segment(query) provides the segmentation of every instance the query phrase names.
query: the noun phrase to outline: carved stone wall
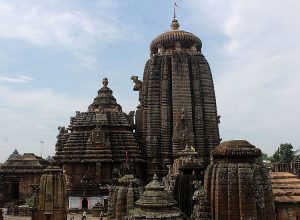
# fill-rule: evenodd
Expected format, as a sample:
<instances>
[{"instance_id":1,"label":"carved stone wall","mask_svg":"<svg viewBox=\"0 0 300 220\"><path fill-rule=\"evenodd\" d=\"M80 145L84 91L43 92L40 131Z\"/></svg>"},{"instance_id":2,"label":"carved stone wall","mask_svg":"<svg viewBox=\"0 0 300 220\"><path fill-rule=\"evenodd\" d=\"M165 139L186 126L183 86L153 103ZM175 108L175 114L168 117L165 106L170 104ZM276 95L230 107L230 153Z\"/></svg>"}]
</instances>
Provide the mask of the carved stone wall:
<instances>
[{"instance_id":1,"label":"carved stone wall","mask_svg":"<svg viewBox=\"0 0 300 220\"><path fill-rule=\"evenodd\" d=\"M158 174L162 176L167 174L167 165L172 164L174 157L180 151L184 149L186 144L193 145L201 158L208 163L211 150L218 145L220 140L218 126L219 119L217 113L215 94L211 71L209 65L201 51L202 42L199 38L188 32L176 30L164 33L157 37L151 44L151 57L146 64L143 76L142 89L139 90L140 94L140 104L136 115L137 133L138 142L146 152L147 168L147 172L148 178L152 177L154 173L159 172ZM178 23L175 19L173 23Z\"/></svg>"},{"instance_id":2,"label":"carved stone wall","mask_svg":"<svg viewBox=\"0 0 300 220\"><path fill-rule=\"evenodd\" d=\"M266 169L262 164L258 164L254 161L262 154L260 150L246 141L230 141L221 143L212 153L213 161L208 167L205 174L205 191L207 194L206 200L211 201L211 209L212 219L244 219L275 220L275 214L274 205L272 197L272 188L270 178Z\"/></svg>"},{"instance_id":3,"label":"carved stone wall","mask_svg":"<svg viewBox=\"0 0 300 220\"><path fill-rule=\"evenodd\" d=\"M141 175L140 167L144 162L144 157L136 142L133 131L134 127L130 118L127 114L123 112L121 107L117 102L113 95L113 91L108 86L108 78L103 78L103 87L99 89L98 94L94 99L93 103L89 106L87 112L81 112L77 111L75 116L71 117L70 124L67 129L63 127L59 127L59 132L57 139L55 160L62 165L68 178L68 183L69 187L78 183L85 176L93 177L98 184L112 184L112 173L115 168L120 169L122 163L127 159L130 166L134 167L134 171L137 176Z\"/></svg>"},{"instance_id":4,"label":"carved stone wall","mask_svg":"<svg viewBox=\"0 0 300 220\"><path fill-rule=\"evenodd\" d=\"M66 184L62 169L58 167L54 166L50 166L45 169L40 181L38 199L38 207L34 208L32 216L32 220L67 220L67 207L66 202L67 204L66 193Z\"/></svg>"}]
</instances>

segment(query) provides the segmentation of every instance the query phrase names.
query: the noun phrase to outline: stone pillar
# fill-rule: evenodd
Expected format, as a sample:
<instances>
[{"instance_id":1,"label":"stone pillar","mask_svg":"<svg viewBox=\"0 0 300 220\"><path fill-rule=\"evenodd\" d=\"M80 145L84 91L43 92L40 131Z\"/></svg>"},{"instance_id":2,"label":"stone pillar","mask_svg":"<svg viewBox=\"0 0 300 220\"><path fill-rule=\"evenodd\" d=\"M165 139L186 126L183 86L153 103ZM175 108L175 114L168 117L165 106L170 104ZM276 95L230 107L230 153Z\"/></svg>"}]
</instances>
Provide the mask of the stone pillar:
<instances>
[{"instance_id":1,"label":"stone pillar","mask_svg":"<svg viewBox=\"0 0 300 220\"><path fill-rule=\"evenodd\" d=\"M126 215L129 216L129 212L134 208L134 193L132 183L130 183L128 188L127 195L127 200L126 211Z\"/></svg>"}]
</instances>

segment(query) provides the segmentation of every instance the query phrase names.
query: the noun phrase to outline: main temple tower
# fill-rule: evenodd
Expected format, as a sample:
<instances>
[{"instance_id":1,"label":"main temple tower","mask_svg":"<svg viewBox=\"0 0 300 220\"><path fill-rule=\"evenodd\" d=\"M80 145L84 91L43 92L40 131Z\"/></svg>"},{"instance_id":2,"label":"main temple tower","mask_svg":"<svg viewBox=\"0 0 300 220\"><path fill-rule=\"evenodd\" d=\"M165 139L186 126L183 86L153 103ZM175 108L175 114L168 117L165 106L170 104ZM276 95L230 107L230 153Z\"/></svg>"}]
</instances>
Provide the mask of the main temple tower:
<instances>
[{"instance_id":1,"label":"main temple tower","mask_svg":"<svg viewBox=\"0 0 300 220\"><path fill-rule=\"evenodd\" d=\"M210 153L213 148L218 145L220 141L218 125L219 121L219 117L217 113L216 101L213 81L211 71L209 65L201 51L202 43L200 39L191 33L180 30L178 21L174 18L171 25L172 30L164 33L155 38L150 45L151 56L146 64L143 76L143 82L139 80L137 76L131 77L135 84L134 90L139 92L139 97L140 103L136 112L136 133L137 141L146 154L147 172L148 177L153 176L154 173L165 174L167 169L167 165L172 163L178 152L184 149L186 144L193 146L204 163L209 162Z\"/></svg>"}]
</instances>

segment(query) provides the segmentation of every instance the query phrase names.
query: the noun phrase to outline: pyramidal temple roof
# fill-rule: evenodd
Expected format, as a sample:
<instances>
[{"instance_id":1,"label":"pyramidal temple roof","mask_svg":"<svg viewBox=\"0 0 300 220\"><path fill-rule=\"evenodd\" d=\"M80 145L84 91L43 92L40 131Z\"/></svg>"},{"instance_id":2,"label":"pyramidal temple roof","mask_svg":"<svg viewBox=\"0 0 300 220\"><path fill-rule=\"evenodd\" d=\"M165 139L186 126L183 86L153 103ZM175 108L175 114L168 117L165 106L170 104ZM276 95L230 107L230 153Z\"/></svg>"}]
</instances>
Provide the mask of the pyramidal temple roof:
<instances>
[{"instance_id":1,"label":"pyramidal temple roof","mask_svg":"<svg viewBox=\"0 0 300 220\"><path fill-rule=\"evenodd\" d=\"M103 85L103 86L99 91L98 89L98 94L96 98L95 98L93 102L89 107L89 112L94 112L98 110L105 111L122 111L122 109L120 105L117 102L113 95L113 91L109 88L107 87L108 85L108 79L106 78L104 78L102 83Z\"/></svg>"},{"instance_id":2,"label":"pyramidal temple roof","mask_svg":"<svg viewBox=\"0 0 300 220\"><path fill-rule=\"evenodd\" d=\"M1 169L0 172L3 173L32 173L37 172L39 173L43 171L49 164L49 162L41 157L37 156L32 153L26 153L22 155L20 154L15 150L5 162L1 165Z\"/></svg>"},{"instance_id":3,"label":"pyramidal temple roof","mask_svg":"<svg viewBox=\"0 0 300 220\"><path fill-rule=\"evenodd\" d=\"M143 156L136 143L133 133L133 126L131 123L127 114L123 112L121 107L113 96L112 91L108 86L108 78L103 78L103 87L98 92L97 96L89 107L87 112L81 112L77 111L75 116L71 117L69 128L59 127L59 133L57 137L56 150L56 154L55 159L61 162L121 162L125 161L125 152L128 152L128 158L136 161L143 161Z\"/></svg>"}]
</instances>

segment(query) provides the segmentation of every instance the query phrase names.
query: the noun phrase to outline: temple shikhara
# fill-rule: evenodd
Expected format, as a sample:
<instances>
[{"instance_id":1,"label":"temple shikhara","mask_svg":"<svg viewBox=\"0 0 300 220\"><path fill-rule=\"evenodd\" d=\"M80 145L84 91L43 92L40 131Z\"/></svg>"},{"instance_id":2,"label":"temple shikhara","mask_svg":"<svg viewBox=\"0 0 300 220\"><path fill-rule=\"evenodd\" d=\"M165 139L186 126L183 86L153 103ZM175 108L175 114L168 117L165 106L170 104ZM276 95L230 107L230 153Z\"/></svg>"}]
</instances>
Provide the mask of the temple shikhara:
<instances>
[{"instance_id":1,"label":"temple shikhara","mask_svg":"<svg viewBox=\"0 0 300 220\"><path fill-rule=\"evenodd\" d=\"M57 143L54 147L56 152L50 162L32 154L20 155L16 150L0 168L0 207L9 207L13 214L31 215L33 220L67 220L68 213L86 213L98 217L103 214L108 220L139 219L159 219L178 220L183 219L206 220L235 220L239 219L268 220L300 220L300 163L276 165L277 169L272 172L259 160L261 153L260 149L244 140L221 141L219 130L220 117L217 112L217 106L212 73L209 65L202 52L202 41L192 33L181 30L179 23L174 15L170 30L157 36L150 44L150 57L145 66L143 76L128 75L128 81L133 80L133 90L137 92L139 103L136 110L125 113L114 97L109 85L114 83L105 77L96 97L85 112L76 112L67 127L58 127Z\"/></svg>"},{"instance_id":2,"label":"temple shikhara","mask_svg":"<svg viewBox=\"0 0 300 220\"><path fill-rule=\"evenodd\" d=\"M179 25L178 20L174 19L171 26L172 30L164 33L155 38L150 45L151 56L146 64L142 82L138 80L138 77L133 77L135 84L134 90L139 92L140 104L136 113L136 125L137 141L145 153L148 177L152 177L157 172L160 176L167 174L167 165L171 164L179 151L183 150L187 144L193 146L205 164L209 162L210 154L211 150L220 143L219 131L218 126L219 118L217 114L216 101L212 76L209 65L201 51L202 43L200 39L191 33L179 30Z\"/></svg>"}]
</instances>

